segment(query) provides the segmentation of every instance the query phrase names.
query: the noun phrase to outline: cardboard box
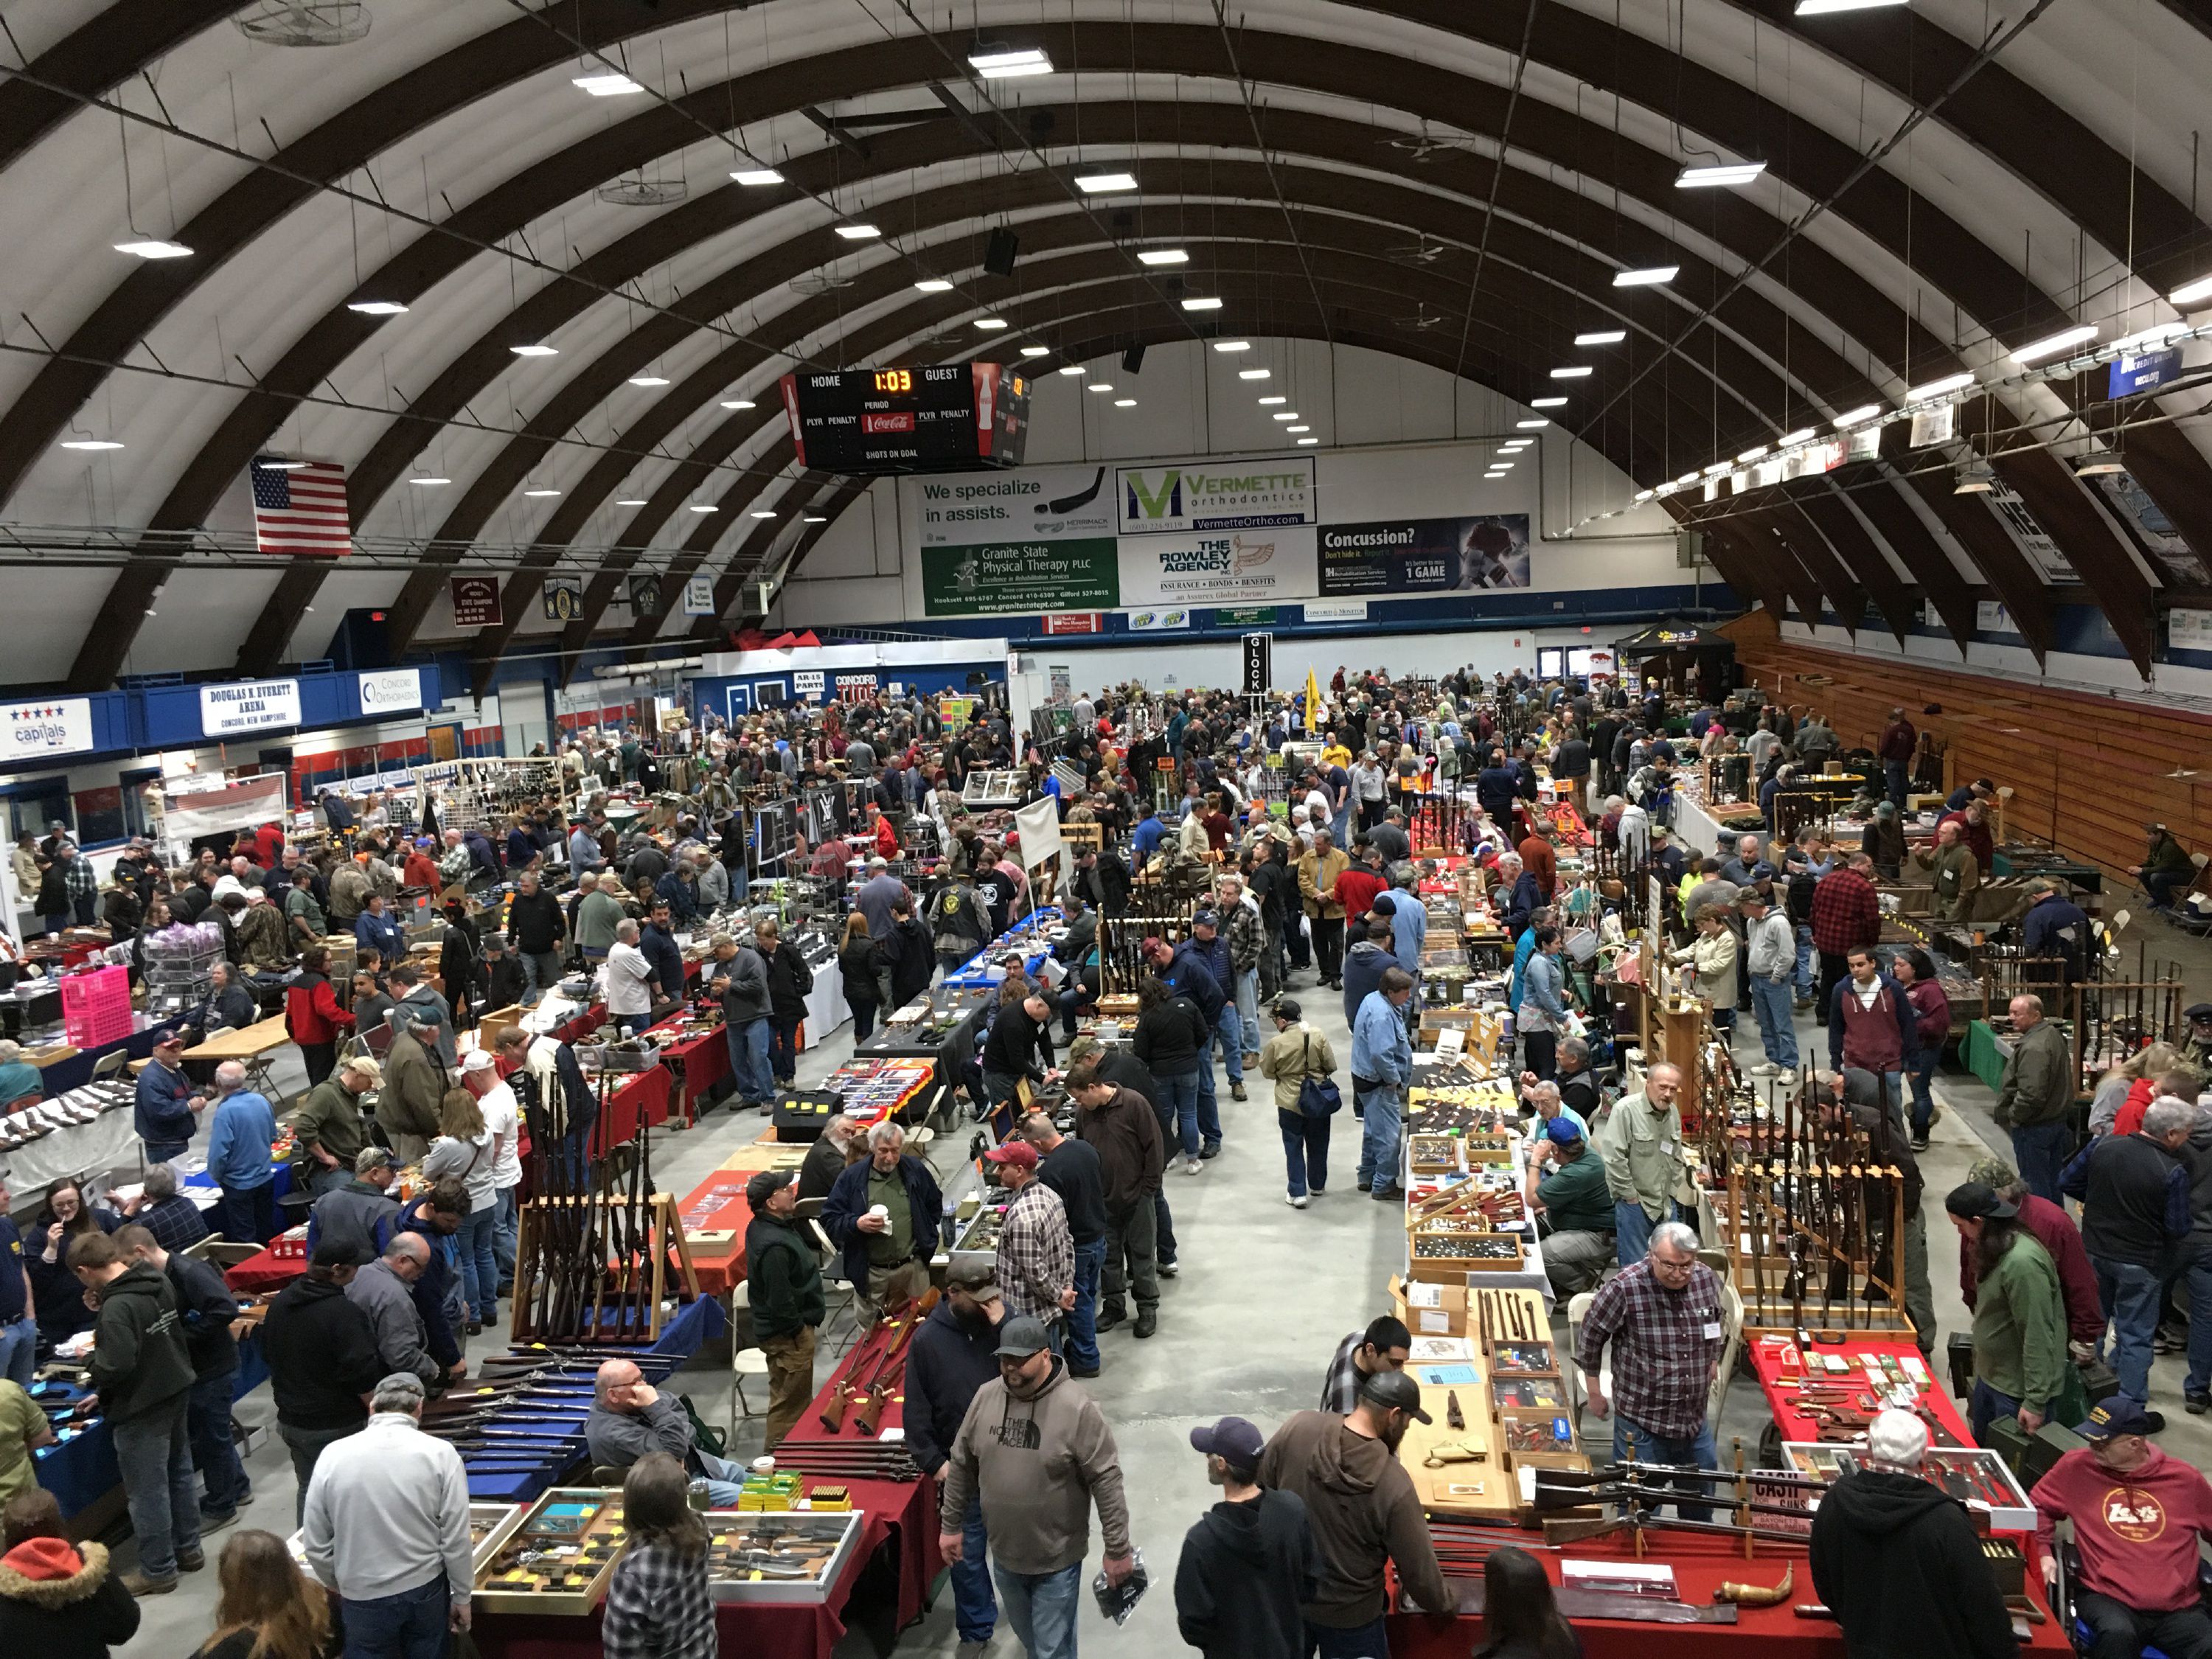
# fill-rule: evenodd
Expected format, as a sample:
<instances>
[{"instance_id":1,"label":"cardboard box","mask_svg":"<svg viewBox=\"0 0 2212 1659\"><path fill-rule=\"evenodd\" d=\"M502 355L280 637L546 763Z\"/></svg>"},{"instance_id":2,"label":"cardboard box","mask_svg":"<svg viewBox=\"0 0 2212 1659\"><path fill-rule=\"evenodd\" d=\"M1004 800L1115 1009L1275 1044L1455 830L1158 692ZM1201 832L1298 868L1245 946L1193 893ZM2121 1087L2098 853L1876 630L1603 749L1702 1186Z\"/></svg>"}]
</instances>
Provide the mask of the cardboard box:
<instances>
[{"instance_id":1,"label":"cardboard box","mask_svg":"<svg viewBox=\"0 0 2212 1659\"><path fill-rule=\"evenodd\" d=\"M1413 1335L1464 1337L1468 1334L1467 1293L1463 1272L1457 1276L1458 1282L1448 1284L1417 1280L1406 1285L1407 1324Z\"/></svg>"}]
</instances>

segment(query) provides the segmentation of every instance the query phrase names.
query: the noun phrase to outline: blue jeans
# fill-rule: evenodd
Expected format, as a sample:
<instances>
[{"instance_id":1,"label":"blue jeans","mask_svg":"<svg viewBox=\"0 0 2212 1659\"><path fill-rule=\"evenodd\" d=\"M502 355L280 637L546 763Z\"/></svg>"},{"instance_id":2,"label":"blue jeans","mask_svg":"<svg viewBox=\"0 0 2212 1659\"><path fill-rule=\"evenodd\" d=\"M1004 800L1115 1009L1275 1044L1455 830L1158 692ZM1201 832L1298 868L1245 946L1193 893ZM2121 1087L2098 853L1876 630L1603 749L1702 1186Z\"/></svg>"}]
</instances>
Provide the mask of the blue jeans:
<instances>
[{"instance_id":1,"label":"blue jeans","mask_svg":"<svg viewBox=\"0 0 2212 1659\"><path fill-rule=\"evenodd\" d=\"M186 1419L187 1395L179 1395L145 1413L111 1423L114 1449L125 1487L128 1508L138 1546L142 1575L155 1581L173 1581L178 1574L178 1553L200 1548L199 1512Z\"/></svg>"},{"instance_id":2,"label":"blue jeans","mask_svg":"<svg viewBox=\"0 0 2212 1659\"><path fill-rule=\"evenodd\" d=\"M362 1601L340 1599L345 1637L343 1659L444 1659L448 1640L449 1595L447 1583L442 1572L422 1586L392 1595Z\"/></svg>"},{"instance_id":3,"label":"blue jeans","mask_svg":"<svg viewBox=\"0 0 2212 1659\"><path fill-rule=\"evenodd\" d=\"M1243 1020L1234 1000L1225 1000L1213 1031L1214 1040L1223 1052L1229 1079L1232 1085L1241 1084L1243 1077L1243 1053L1244 1045ZM1209 1052L1201 1067L1201 1074L1210 1078L1212 1057Z\"/></svg>"},{"instance_id":4,"label":"blue jeans","mask_svg":"<svg viewBox=\"0 0 2212 1659\"><path fill-rule=\"evenodd\" d=\"M1639 1201L1623 1202L1616 1200L1614 1206L1616 1220L1616 1255L1618 1264L1625 1269L1643 1260L1649 1252L1650 1237L1655 1224Z\"/></svg>"},{"instance_id":5,"label":"blue jeans","mask_svg":"<svg viewBox=\"0 0 2212 1659\"><path fill-rule=\"evenodd\" d=\"M2073 1144L2073 1131L2064 1120L2035 1126L2013 1127L2009 1133L2016 1167L2029 1191L2057 1205L2064 1203L2057 1184Z\"/></svg>"},{"instance_id":6,"label":"blue jeans","mask_svg":"<svg viewBox=\"0 0 2212 1659\"><path fill-rule=\"evenodd\" d=\"M958 1639L964 1644L989 1642L996 1627L998 1608L987 1551L988 1539L978 1498L970 1500L963 1519L962 1559L950 1568Z\"/></svg>"},{"instance_id":7,"label":"blue jeans","mask_svg":"<svg viewBox=\"0 0 2212 1659\"><path fill-rule=\"evenodd\" d=\"M1256 965L1237 975L1235 1006L1242 1028L1243 1052L1257 1054L1261 1045L1259 1016L1259 969Z\"/></svg>"},{"instance_id":8,"label":"blue jeans","mask_svg":"<svg viewBox=\"0 0 2212 1659\"><path fill-rule=\"evenodd\" d=\"M1795 1070L1800 1060L1794 1027L1792 987L1788 983L1753 978L1749 989L1765 1056L1769 1061L1785 1069Z\"/></svg>"},{"instance_id":9,"label":"blue jeans","mask_svg":"<svg viewBox=\"0 0 2212 1659\"><path fill-rule=\"evenodd\" d=\"M1072 1367L1094 1371L1101 1365L1096 1335L1096 1318L1107 1242L1103 1237L1089 1243L1074 1246L1076 1305L1066 1316L1066 1357Z\"/></svg>"},{"instance_id":10,"label":"blue jeans","mask_svg":"<svg viewBox=\"0 0 2212 1659\"><path fill-rule=\"evenodd\" d=\"M773 1073L776 1080L787 1087L793 1080L798 1048L798 1030L803 1020L801 1017L779 1017L770 1019L770 1057Z\"/></svg>"},{"instance_id":11,"label":"blue jeans","mask_svg":"<svg viewBox=\"0 0 2212 1659\"><path fill-rule=\"evenodd\" d=\"M494 1218L494 1253L497 1273L495 1288L511 1285L514 1275L519 1236L519 1212L516 1200L517 1186L497 1188Z\"/></svg>"},{"instance_id":12,"label":"blue jeans","mask_svg":"<svg viewBox=\"0 0 2212 1659\"><path fill-rule=\"evenodd\" d=\"M494 1243L498 1213L495 1206L474 1206L461 1221L453 1238L460 1264L464 1297L472 1320L489 1326L496 1318L497 1266Z\"/></svg>"},{"instance_id":13,"label":"blue jeans","mask_svg":"<svg viewBox=\"0 0 2212 1659\"><path fill-rule=\"evenodd\" d=\"M1990 1426L1996 1419L2017 1414L2022 1402L1999 1392L1978 1378L1974 1382L1969 1401L1969 1425L1972 1437L1977 1443L1986 1443Z\"/></svg>"},{"instance_id":14,"label":"blue jeans","mask_svg":"<svg viewBox=\"0 0 2212 1659\"><path fill-rule=\"evenodd\" d=\"M2101 1308L2112 1328L2112 1362L2122 1393L2140 1405L2147 1402L2149 1372L2153 1357L2153 1340L2163 1304L2163 1282L2155 1270L2142 1266L2091 1256ZM2100 1358L2105 1358L2104 1346L2100 1343Z\"/></svg>"},{"instance_id":15,"label":"blue jeans","mask_svg":"<svg viewBox=\"0 0 2212 1659\"><path fill-rule=\"evenodd\" d=\"M1932 1077L1942 1051L1938 1047L1915 1050L1906 1056L1906 1077L1910 1083L1911 1096L1910 1126L1913 1136L1924 1138L1931 1124L1934 1107L1931 1091Z\"/></svg>"},{"instance_id":16,"label":"blue jeans","mask_svg":"<svg viewBox=\"0 0 2212 1659\"><path fill-rule=\"evenodd\" d=\"M1305 1659L1388 1659L1389 1650L1386 1620L1380 1617L1365 1625L1347 1629L1318 1625L1309 1620L1304 1623Z\"/></svg>"},{"instance_id":17,"label":"blue jeans","mask_svg":"<svg viewBox=\"0 0 2212 1659\"><path fill-rule=\"evenodd\" d=\"M1688 1437L1659 1435L1633 1422L1616 1407L1613 1412L1613 1448L1615 1462L1638 1462L1713 1469L1719 1467L1711 1429L1701 1425L1695 1435ZM1711 1519L1711 1504L1679 1497L1674 1504L1681 1519L1693 1522ZM1684 1481L1674 1488L1679 1492L1705 1494L1711 1489L1699 1483ZM1668 1484L1664 1477L1652 1477L1651 1484L1661 1486Z\"/></svg>"},{"instance_id":18,"label":"blue jeans","mask_svg":"<svg viewBox=\"0 0 2212 1659\"><path fill-rule=\"evenodd\" d=\"M228 1242L264 1244L276 1234L273 1181L264 1181L260 1185L245 1188L222 1188L211 1218L216 1228Z\"/></svg>"},{"instance_id":19,"label":"blue jeans","mask_svg":"<svg viewBox=\"0 0 2212 1659\"><path fill-rule=\"evenodd\" d=\"M0 1376L13 1381L27 1391L33 1382L37 1333L36 1321L27 1314L12 1323L0 1327ZM2208 1327L2207 1338L2212 1340L2212 1327Z\"/></svg>"},{"instance_id":20,"label":"blue jeans","mask_svg":"<svg viewBox=\"0 0 2212 1659\"><path fill-rule=\"evenodd\" d=\"M1278 1110L1279 1126L1286 1160L1288 1195L1297 1198L1326 1189L1327 1164L1330 1135L1330 1121L1328 1116L1310 1117L1299 1111Z\"/></svg>"},{"instance_id":21,"label":"blue jeans","mask_svg":"<svg viewBox=\"0 0 2212 1659\"><path fill-rule=\"evenodd\" d=\"M1371 1089L1360 1089L1355 1079L1355 1096L1362 1111L1362 1141L1354 1184L1371 1193L1384 1193L1399 1185L1399 1153L1402 1108L1395 1085L1387 1085Z\"/></svg>"},{"instance_id":22,"label":"blue jeans","mask_svg":"<svg viewBox=\"0 0 2212 1659\"><path fill-rule=\"evenodd\" d=\"M2193 1396L2212 1394L2212 1252L2199 1251L2185 1258L2179 1272L2186 1287L2189 1317L2188 1364L2184 1394Z\"/></svg>"},{"instance_id":23,"label":"blue jeans","mask_svg":"<svg viewBox=\"0 0 2212 1659\"><path fill-rule=\"evenodd\" d=\"M1796 927L1796 961L1795 976L1795 988L1798 1000L1811 999L1814 989L1814 950L1810 924L1799 924Z\"/></svg>"},{"instance_id":24,"label":"blue jeans","mask_svg":"<svg viewBox=\"0 0 2212 1659\"><path fill-rule=\"evenodd\" d=\"M1887 796L1901 814L1905 811L1909 781L1906 763L1901 761L1884 760L1882 765Z\"/></svg>"},{"instance_id":25,"label":"blue jeans","mask_svg":"<svg viewBox=\"0 0 2212 1659\"><path fill-rule=\"evenodd\" d=\"M728 1048L743 1106L767 1105L774 1094L774 1080L769 1062L770 1043L769 1022L765 1017L726 1026Z\"/></svg>"},{"instance_id":26,"label":"blue jeans","mask_svg":"<svg viewBox=\"0 0 2212 1659\"><path fill-rule=\"evenodd\" d=\"M1048 1574L1023 1574L994 1565L993 1575L1007 1621L1030 1659L1075 1659L1077 1650L1076 1624L1083 1585L1083 1563L1079 1561Z\"/></svg>"},{"instance_id":27,"label":"blue jeans","mask_svg":"<svg viewBox=\"0 0 2212 1659\"><path fill-rule=\"evenodd\" d=\"M187 1398L186 1425L193 1460L206 1489L202 1509L210 1516L232 1512L251 1490L231 1434L232 1395L237 1376L234 1370L219 1376L197 1380Z\"/></svg>"},{"instance_id":28,"label":"blue jeans","mask_svg":"<svg viewBox=\"0 0 2212 1659\"><path fill-rule=\"evenodd\" d=\"M1157 1075L1154 1079L1158 1097L1158 1115L1160 1119L1164 1144L1171 1158L1178 1142L1185 1158L1197 1158L1200 1146L1199 1102L1200 1073L1174 1076Z\"/></svg>"}]
</instances>

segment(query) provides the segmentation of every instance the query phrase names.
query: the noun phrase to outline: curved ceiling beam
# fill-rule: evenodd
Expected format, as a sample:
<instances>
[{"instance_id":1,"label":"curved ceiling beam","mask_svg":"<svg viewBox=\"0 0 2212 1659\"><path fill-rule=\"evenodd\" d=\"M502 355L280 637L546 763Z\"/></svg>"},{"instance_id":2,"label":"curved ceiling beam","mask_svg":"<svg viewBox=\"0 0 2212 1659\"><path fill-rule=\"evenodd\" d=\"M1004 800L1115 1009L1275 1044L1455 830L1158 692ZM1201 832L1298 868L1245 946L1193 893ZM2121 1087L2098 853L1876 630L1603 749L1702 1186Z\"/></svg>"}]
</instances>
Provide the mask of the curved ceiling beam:
<instances>
[{"instance_id":1,"label":"curved ceiling beam","mask_svg":"<svg viewBox=\"0 0 2212 1659\"><path fill-rule=\"evenodd\" d=\"M205 29L216 27L239 9L238 0L120 0L41 53L21 74L0 82L0 169L5 169L83 107L81 99L97 97L153 65L164 55Z\"/></svg>"}]
</instances>

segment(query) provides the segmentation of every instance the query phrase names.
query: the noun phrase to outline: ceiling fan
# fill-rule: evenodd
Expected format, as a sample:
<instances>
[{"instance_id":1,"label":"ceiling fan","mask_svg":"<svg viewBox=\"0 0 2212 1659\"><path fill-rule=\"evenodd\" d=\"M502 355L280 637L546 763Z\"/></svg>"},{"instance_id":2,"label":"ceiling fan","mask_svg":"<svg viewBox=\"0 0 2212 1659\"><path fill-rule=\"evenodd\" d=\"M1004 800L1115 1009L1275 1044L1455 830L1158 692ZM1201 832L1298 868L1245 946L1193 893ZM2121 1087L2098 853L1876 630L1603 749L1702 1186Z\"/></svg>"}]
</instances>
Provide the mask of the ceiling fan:
<instances>
[{"instance_id":1,"label":"ceiling fan","mask_svg":"<svg viewBox=\"0 0 2212 1659\"><path fill-rule=\"evenodd\" d=\"M1410 137L1401 135L1383 141L1389 147L1407 154L1417 163L1425 163L1434 155L1445 152L1472 152L1475 147L1472 137L1432 137L1426 120L1419 122L1418 136Z\"/></svg>"},{"instance_id":2,"label":"ceiling fan","mask_svg":"<svg viewBox=\"0 0 2212 1659\"><path fill-rule=\"evenodd\" d=\"M1423 303L1414 314L1391 318L1392 325L1398 328L1422 331L1438 326L1449 320L1443 313L1431 311Z\"/></svg>"},{"instance_id":3,"label":"ceiling fan","mask_svg":"<svg viewBox=\"0 0 2212 1659\"><path fill-rule=\"evenodd\" d=\"M1425 233L1419 233L1417 243L1396 245L1385 249L1385 257L1393 262L1410 265L1425 265L1433 263L1449 251L1444 243L1430 241Z\"/></svg>"}]
</instances>

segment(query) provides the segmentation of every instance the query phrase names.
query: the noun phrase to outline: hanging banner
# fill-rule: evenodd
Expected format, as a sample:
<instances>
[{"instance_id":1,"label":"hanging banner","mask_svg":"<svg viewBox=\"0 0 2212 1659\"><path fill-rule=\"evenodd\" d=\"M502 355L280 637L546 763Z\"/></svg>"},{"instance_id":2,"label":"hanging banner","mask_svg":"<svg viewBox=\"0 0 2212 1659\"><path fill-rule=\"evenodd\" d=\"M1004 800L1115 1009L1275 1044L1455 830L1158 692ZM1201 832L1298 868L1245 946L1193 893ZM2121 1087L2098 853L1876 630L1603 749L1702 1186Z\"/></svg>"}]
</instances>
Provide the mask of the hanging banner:
<instances>
[{"instance_id":1,"label":"hanging banner","mask_svg":"<svg viewBox=\"0 0 2212 1659\"><path fill-rule=\"evenodd\" d=\"M1446 519L1406 520L1322 527L1319 532L1320 592L1324 594L1467 592L1496 588L1527 588L1530 584L1530 520L1525 514ZM1307 620L1316 620L1314 605L1306 606Z\"/></svg>"},{"instance_id":2,"label":"hanging banner","mask_svg":"<svg viewBox=\"0 0 2212 1659\"><path fill-rule=\"evenodd\" d=\"M2212 611L2177 607L2166 612L2168 647L2200 652L2212 652Z\"/></svg>"},{"instance_id":3,"label":"hanging banner","mask_svg":"<svg viewBox=\"0 0 2212 1659\"><path fill-rule=\"evenodd\" d=\"M414 668L362 672L357 677L359 706L363 714L398 714L421 710L423 702L420 671Z\"/></svg>"},{"instance_id":4,"label":"hanging banner","mask_svg":"<svg viewBox=\"0 0 2212 1659\"><path fill-rule=\"evenodd\" d=\"M1277 625L1281 607L1271 605L1219 608L1214 611L1210 619L1212 625L1218 628L1270 629Z\"/></svg>"},{"instance_id":5,"label":"hanging banner","mask_svg":"<svg viewBox=\"0 0 2212 1659\"><path fill-rule=\"evenodd\" d=\"M1271 684L1273 635L1262 632L1247 634L1243 636L1243 692L1251 696L1265 696Z\"/></svg>"},{"instance_id":6,"label":"hanging banner","mask_svg":"<svg viewBox=\"0 0 2212 1659\"><path fill-rule=\"evenodd\" d=\"M2182 352L2177 347L2147 353L2123 355L2109 365L2108 396L2114 399L2146 392L2179 377L2182 371Z\"/></svg>"},{"instance_id":7,"label":"hanging banner","mask_svg":"<svg viewBox=\"0 0 2212 1659\"><path fill-rule=\"evenodd\" d=\"M1851 462L1875 460L1880 457L1881 428L1878 424L1859 427L1852 430L1848 440L1847 458Z\"/></svg>"},{"instance_id":8,"label":"hanging banner","mask_svg":"<svg viewBox=\"0 0 2212 1659\"><path fill-rule=\"evenodd\" d=\"M1185 628L1191 624L1191 612L1187 609L1180 607L1163 610L1140 610L1128 612L1127 625L1131 631L1164 631Z\"/></svg>"},{"instance_id":9,"label":"hanging banner","mask_svg":"<svg viewBox=\"0 0 2212 1659\"><path fill-rule=\"evenodd\" d=\"M1122 602L1114 538L921 548L921 556L924 615L936 617L1051 611L1078 606L1112 609Z\"/></svg>"},{"instance_id":10,"label":"hanging banner","mask_svg":"<svg viewBox=\"0 0 2212 1659\"><path fill-rule=\"evenodd\" d=\"M490 576L455 576L449 581L455 625L465 628L498 627L503 623L499 579Z\"/></svg>"},{"instance_id":11,"label":"hanging banner","mask_svg":"<svg viewBox=\"0 0 2212 1659\"><path fill-rule=\"evenodd\" d=\"M165 799L161 833L168 842L180 847L197 838L226 833L283 820L287 810L287 778L282 772L260 775L180 794L169 793Z\"/></svg>"},{"instance_id":12,"label":"hanging banner","mask_svg":"<svg viewBox=\"0 0 2212 1659\"><path fill-rule=\"evenodd\" d=\"M1042 619L1042 633L1047 635L1090 635L1103 632L1103 613L1094 611L1048 613Z\"/></svg>"},{"instance_id":13,"label":"hanging banner","mask_svg":"<svg viewBox=\"0 0 2212 1659\"><path fill-rule=\"evenodd\" d=\"M295 726L301 723L298 681L285 679L200 687L203 736L215 738L257 730Z\"/></svg>"},{"instance_id":14,"label":"hanging banner","mask_svg":"<svg viewBox=\"0 0 2212 1659\"><path fill-rule=\"evenodd\" d=\"M1368 620L1368 606L1365 601L1337 600L1322 601L1308 601L1302 608L1304 620L1309 623L1364 622Z\"/></svg>"},{"instance_id":15,"label":"hanging banner","mask_svg":"<svg viewBox=\"0 0 2212 1659\"><path fill-rule=\"evenodd\" d=\"M577 621L582 615L584 605L584 586L581 579L575 577L552 577L545 580L543 585L543 611L546 619L565 622Z\"/></svg>"},{"instance_id":16,"label":"hanging banner","mask_svg":"<svg viewBox=\"0 0 2212 1659\"><path fill-rule=\"evenodd\" d=\"M684 615L696 617L713 617L717 613L713 578L706 575L694 575L687 579L684 591L683 609Z\"/></svg>"},{"instance_id":17,"label":"hanging banner","mask_svg":"<svg viewBox=\"0 0 2212 1659\"><path fill-rule=\"evenodd\" d=\"M1310 526L1298 526L1212 535L1124 537L1118 548L1120 592L1124 605L1239 605L1310 597L1317 593L1316 532Z\"/></svg>"},{"instance_id":18,"label":"hanging banner","mask_svg":"<svg viewBox=\"0 0 2212 1659\"><path fill-rule=\"evenodd\" d=\"M1317 513L1314 458L1303 456L1226 465L1196 460L1172 465L1120 468L1116 475L1117 530L1125 536L1314 524Z\"/></svg>"},{"instance_id":19,"label":"hanging banner","mask_svg":"<svg viewBox=\"0 0 2212 1659\"><path fill-rule=\"evenodd\" d=\"M1115 514L1103 465L1066 465L904 478L900 483L905 517L915 526L921 548L970 547L1023 543L1081 541L1111 537L1115 532Z\"/></svg>"},{"instance_id":20,"label":"hanging banner","mask_svg":"<svg viewBox=\"0 0 2212 1659\"><path fill-rule=\"evenodd\" d=\"M628 600L634 616L641 618L658 617L660 613L660 582L658 575L629 575L626 583Z\"/></svg>"},{"instance_id":21,"label":"hanging banner","mask_svg":"<svg viewBox=\"0 0 2212 1659\"><path fill-rule=\"evenodd\" d=\"M2191 544L2129 472L2096 475L2087 481L2167 586L2197 589L2212 583L2212 576Z\"/></svg>"},{"instance_id":22,"label":"hanging banner","mask_svg":"<svg viewBox=\"0 0 2212 1659\"><path fill-rule=\"evenodd\" d=\"M1946 403L1918 409L1913 412L1910 439L1911 447L1923 448L1952 441L1954 436L1958 405Z\"/></svg>"},{"instance_id":23,"label":"hanging banner","mask_svg":"<svg viewBox=\"0 0 2212 1659\"><path fill-rule=\"evenodd\" d=\"M46 757L88 752L94 746L89 698L61 698L33 702L0 704L0 761L33 762Z\"/></svg>"}]
</instances>

